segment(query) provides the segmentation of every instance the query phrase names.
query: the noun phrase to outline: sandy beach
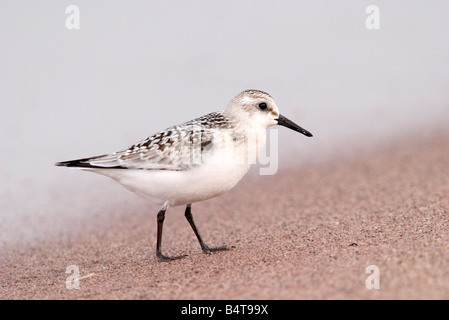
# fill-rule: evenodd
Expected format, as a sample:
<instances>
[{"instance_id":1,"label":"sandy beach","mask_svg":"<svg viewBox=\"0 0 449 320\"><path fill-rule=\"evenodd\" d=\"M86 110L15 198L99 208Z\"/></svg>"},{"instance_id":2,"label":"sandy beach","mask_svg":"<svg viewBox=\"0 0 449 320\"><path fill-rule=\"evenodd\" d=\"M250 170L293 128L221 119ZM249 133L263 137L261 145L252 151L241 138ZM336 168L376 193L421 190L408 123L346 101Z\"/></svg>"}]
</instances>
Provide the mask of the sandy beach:
<instances>
[{"instance_id":1,"label":"sandy beach","mask_svg":"<svg viewBox=\"0 0 449 320\"><path fill-rule=\"evenodd\" d=\"M203 254L183 214L183 208L174 208L167 214L164 227L163 250L168 255L189 254L186 258L168 263L157 262L154 252L156 237L156 207L130 201L127 206L118 206L113 195L107 199L109 207L102 206L105 212L90 220L83 216L84 228L65 236L44 238L31 244L10 245L3 249L0 259L0 299L449 299L449 135L444 132L419 140L396 141L386 146L321 163L282 171L272 176L249 175L228 194L193 206L193 214L205 240L210 245L230 244L232 250L209 255ZM70 265L78 266L81 278L79 290L66 288L66 268ZM371 265L378 266L380 289L366 288L366 268Z\"/></svg>"}]
</instances>

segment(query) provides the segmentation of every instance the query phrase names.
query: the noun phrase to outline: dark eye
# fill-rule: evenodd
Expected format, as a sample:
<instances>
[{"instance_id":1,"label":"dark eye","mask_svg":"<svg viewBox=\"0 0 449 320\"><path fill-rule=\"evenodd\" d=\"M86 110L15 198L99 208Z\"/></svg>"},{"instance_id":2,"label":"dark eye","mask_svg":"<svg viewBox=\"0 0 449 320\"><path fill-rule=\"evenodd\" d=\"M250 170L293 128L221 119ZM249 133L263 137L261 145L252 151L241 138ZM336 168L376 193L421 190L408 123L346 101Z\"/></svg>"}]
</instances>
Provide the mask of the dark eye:
<instances>
[{"instance_id":1,"label":"dark eye","mask_svg":"<svg viewBox=\"0 0 449 320\"><path fill-rule=\"evenodd\" d=\"M257 106L262 110L268 109L267 108L267 104L263 102L264 103L261 103Z\"/></svg>"}]
</instances>

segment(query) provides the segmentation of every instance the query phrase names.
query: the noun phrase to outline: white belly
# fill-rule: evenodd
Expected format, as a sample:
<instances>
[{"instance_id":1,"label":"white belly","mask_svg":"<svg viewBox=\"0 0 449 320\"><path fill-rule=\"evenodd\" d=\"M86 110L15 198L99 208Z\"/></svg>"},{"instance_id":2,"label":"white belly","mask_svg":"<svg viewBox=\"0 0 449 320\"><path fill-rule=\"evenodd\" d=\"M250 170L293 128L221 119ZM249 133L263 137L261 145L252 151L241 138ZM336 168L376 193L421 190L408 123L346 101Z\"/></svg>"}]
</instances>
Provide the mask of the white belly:
<instances>
[{"instance_id":1,"label":"white belly","mask_svg":"<svg viewBox=\"0 0 449 320\"><path fill-rule=\"evenodd\" d=\"M251 165L247 164L235 165L225 164L221 166L211 165L201 165L195 168L184 171L156 170L111 169L92 170L92 171L109 177L115 180L126 188L136 193L154 204L163 205L167 200L170 206L177 206L202 201L217 196L226 192L235 186L248 171Z\"/></svg>"},{"instance_id":2,"label":"white belly","mask_svg":"<svg viewBox=\"0 0 449 320\"><path fill-rule=\"evenodd\" d=\"M91 171L110 177L132 191L155 204L162 205L167 202L171 206L177 206L202 201L222 194L228 191L236 185L248 171L251 165L255 163L257 156L265 143L265 130L259 130L258 135L254 134L244 143L234 144L231 138L222 143L218 140L214 142L213 152L205 152L202 156L203 162L188 169L180 171L162 170L120 169L95 169Z\"/></svg>"}]
</instances>

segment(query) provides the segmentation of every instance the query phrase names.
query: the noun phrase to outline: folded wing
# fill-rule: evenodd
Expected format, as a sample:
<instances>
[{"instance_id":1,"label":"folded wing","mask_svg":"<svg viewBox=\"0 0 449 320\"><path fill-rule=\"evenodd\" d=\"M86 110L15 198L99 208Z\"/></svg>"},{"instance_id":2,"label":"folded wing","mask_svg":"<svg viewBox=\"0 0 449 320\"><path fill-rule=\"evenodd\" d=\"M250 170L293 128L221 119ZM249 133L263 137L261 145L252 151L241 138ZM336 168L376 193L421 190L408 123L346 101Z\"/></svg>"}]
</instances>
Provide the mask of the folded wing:
<instances>
[{"instance_id":1,"label":"folded wing","mask_svg":"<svg viewBox=\"0 0 449 320\"><path fill-rule=\"evenodd\" d=\"M174 171L186 170L201 163L205 153L211 150L214 144L214 135L219 128L229 126L227 119L223 116L222 112L215 112L185 123L163 130L127 148L117 152L93 157L55 163L59 166L96 169L132 169L155 170L176 170Z\"/></svg>"}]
</instances>

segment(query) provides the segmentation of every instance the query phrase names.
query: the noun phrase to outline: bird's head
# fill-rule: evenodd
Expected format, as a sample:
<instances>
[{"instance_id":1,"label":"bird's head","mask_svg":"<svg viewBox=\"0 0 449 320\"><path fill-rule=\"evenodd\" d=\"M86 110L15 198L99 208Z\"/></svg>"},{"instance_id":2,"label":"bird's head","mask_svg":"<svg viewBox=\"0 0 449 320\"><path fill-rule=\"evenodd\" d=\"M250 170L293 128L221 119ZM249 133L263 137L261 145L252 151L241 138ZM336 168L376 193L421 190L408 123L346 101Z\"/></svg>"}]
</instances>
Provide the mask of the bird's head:
<instances>
[{"instance_id":1,"label":"bird's head","mask_svg":"<svg viewBox=\"0 0 449 320\"><path fill-rule=\"evenodd\" d=\"M237 123L240 123L246 126L253 127L260 127L267 128L274 125L281 125L310 137L313 135L290 120L280 114L277 105L272 96L265 92L258 90L245 90L232 99L224 111L231 119L235 119Z\"/></svg>"}]
</instances>

